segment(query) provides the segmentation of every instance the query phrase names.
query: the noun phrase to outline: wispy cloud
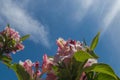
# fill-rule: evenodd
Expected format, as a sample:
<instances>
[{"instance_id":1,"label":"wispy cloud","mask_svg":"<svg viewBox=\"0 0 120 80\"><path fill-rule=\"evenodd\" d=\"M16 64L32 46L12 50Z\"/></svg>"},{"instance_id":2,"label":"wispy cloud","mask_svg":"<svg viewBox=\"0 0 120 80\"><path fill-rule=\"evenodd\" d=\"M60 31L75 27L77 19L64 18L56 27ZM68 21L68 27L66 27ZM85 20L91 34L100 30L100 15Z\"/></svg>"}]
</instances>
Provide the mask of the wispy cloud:
<instances>
[{"instance_id":1,"label":"wispy cloud","mask_svg":"<svg viewBox=\"0 0 120 80\"><path fill-rule=\"evenodd\" d=\"M117 15L120 10L120 0L116 0L114 4L112 5L110 10L107 12L105 18L104 16L103 21L104 33L108 28L109 26L110 28L110 25Z\"/></svg>"},{"instance_id":2,"label":"wispy cloud","mask_svg":"<svg viewBox=\"0 0 120 80\"><path fill-rule=\"evenodd\" d=\"M50 45L48 39L48 33L44 25L42 25L39 21L35 19L31 16L30 16L29 12L26 11L24 7L21 7L21 5L19 6L20 3L17 3L12 0L1 0L0 3L0 15L2 18L2 20L0 21L2 24L4 21L5 21L13 25L14 27L15 28L25 34L31 34L31 39L36 42L39 42L48 47ZM2 23L1 21L2 21L3 21Z\"/></svg>"},{"instance_id":3,"label":"wispy cloud","mask_svg":"<svg viewBox=\"0 0 120 80\"><path fill-rule=\"evenodd\" d=\"M85 16L88 11L92 5L94 1L95 0L73 0L75 1L71 1L77 5L73 6L74 8L75 6L75 10L76 11L72 12L71 18L72 18L74 22L80 22Z\"/></svg>"}]
</instances>

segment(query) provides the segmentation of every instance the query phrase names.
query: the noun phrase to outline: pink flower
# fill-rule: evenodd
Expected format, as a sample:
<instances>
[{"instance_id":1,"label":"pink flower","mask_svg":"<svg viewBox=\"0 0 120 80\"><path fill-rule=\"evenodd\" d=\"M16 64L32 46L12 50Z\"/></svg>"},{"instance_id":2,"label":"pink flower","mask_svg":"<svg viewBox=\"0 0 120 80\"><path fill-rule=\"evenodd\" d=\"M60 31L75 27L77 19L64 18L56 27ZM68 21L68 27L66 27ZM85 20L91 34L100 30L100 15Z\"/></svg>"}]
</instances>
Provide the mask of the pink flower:
<instances>
[{"instance_id":1,"label":"pink flower","mask_svg":"<svg viewBox=\"0 0 120 80\"><path fill-rule=\"evenodd\" d=\"M53 61L49 59L47 55L45 54L44 54L43 58L42 69L43 74L44 73L50 71L52 69Z\"/></svg>"},{"instance_id":2,"label":"pink flower","mask_svg":"<svg viewBox=\"0 0 120 80\"><path fill-rule=\"evenodd\" d=\"M85 50L82 44L83 43L81 43L78 41L73 40L69 40L65 41L64 39L60 38L57 40L58 50L57 54L54 56L55 61L54 59L55 62L64 61L65 63L69 63L71 59L72 58L74 53L80 50Z\"/></svg>"},{"instance_id":3,"label":"pink flower","mask_svg":"<svg viewBox=\"0 0 120 80\"><path fill-rule=\"evenodd\" d=\"M5 34L16 41L19 41L20 40L20 36L18 32L11 28L10 27L6 27L4 31Z\"/></svg>"},{"instance_id":4,"label":"pink flower","mask_svg":"<svg viewBox=\"0 0 120 80\"><path fill-rule=\"evenodd\" d=\"M34 63L32 63L32 61L28 59L26 60L25 61L25 62L20 61L19 63L29 74L33 80L35 79L39 79L40 75L41 75L41 71L39 69L39 62L38 61Z\"/></svg>"},{"instance_id":5,"label":"pink flower","mask_svg":"<svg viewBox=\"0 0 120 80\"><path fill-rule=\"evenodd\" d=\"M41 74L41 71L39 70L36 71L36 72L38 78Z\"/></svg>"},{"instance_id":6,"label":"pink flower","mask_svg":"<svg viewBox=\"0 0 120 80\"><path fill-rule=\"evenodd\" d=\"M34 63L35 68L39 68L39 64L40 64L38 61Z\"/></svg>"},{"instance_id":7,"label":"pink flower","mask_svg":"<svg viewBox=\"0 0 120 80\"><path fill-rule=\"evenodd\" d=\"M24 45L23 45L20 43L19 42L16 46L17 51L19 51L24 49Z\"/></svg>"},{"instance_id":8,"label":"pink flower","mask_svg":"<svg viewBox=\"0 0 120 80\"><path fill-rule=\"evenodd\" d=\"M24 67L25 69L29 74L32 78L33 77L33 73L34 71L32 69L33 64L31 60L28 59L24 62L20 61L19 63L22 67L23 65L23 69Z\"/></svg>"},{"instance_id":9,"label":"pink flower","mask_svg":"<svg viewBox=\"0 0 120 80\"><path fill-rule=\"evenodd\" d=\"M9 27L7 27L1 32L0 33L0 34L3 38L4 40L3 41L4 43L0 42L0 47L2 48L3 46L4 50L4 53L12 53L10 52L15 53L17 52L15 51L19 51L24 49L24 45L22 45L22 41L19 39L21 38L18 32L8 26ZM7 44L4 44L5 42Z\"/></svg>"},{"instance_id":10,"label":"pink flower","mask_svg":"<svg viewBox=\"0 0 120 80\"><path fill-rule=\"evenodd\" d=\"M64 39L60 38L57 40L57 44L60 49L63 49L66 43L66 41Z\"/></svg>"}]
</instances>

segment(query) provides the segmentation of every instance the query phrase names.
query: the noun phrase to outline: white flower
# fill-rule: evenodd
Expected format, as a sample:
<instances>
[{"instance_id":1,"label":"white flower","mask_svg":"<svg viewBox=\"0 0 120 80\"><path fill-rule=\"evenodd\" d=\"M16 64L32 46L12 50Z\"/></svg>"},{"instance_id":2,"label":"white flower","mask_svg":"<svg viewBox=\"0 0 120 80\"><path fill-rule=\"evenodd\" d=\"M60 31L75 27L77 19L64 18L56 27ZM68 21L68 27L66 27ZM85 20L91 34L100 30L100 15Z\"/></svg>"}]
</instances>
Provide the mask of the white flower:
<instances>
[{"instance_id":1,"label":"white flower","mask_svg":"<svg viewBox=\"0 0 120 80\"><path fill-rule=\"evenodd\" d=\"M97 60L92 58L90 58L90 60L89 58L87 62L84 66L84 67L88 67L93 65L93 64L97 63Z\"/></svg>"}]
</instances>

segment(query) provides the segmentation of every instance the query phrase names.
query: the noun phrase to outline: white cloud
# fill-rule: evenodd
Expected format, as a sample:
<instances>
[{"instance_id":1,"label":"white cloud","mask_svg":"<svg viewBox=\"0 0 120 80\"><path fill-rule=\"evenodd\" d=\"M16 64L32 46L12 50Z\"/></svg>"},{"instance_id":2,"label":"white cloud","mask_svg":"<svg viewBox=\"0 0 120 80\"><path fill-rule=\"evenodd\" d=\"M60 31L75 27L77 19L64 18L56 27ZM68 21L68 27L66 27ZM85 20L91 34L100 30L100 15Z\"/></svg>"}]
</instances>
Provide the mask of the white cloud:
<instances>
[{"instance_id":1,"label":"white cloud","mask_svg":"<svg viewBox=\"0 0 120 80\"><path fill-rule=\"evenodd\" d=\"M102 32L105 32L108 28L109 26L110 28L110 25L114 19L117 15L120 10L120 0L116 0L114 4L112 5L110 10L106 13L106 15L103 19L103 23L104 31Z\"/></svg>"},{"instance_id":2,"label":"white cloud","mask_svg":"<svg viewBox=\"0 0 120 80\"><path fill-rule=\"evenodd\" d=\"M87 9L93 4L93 0L82 0L81 2L83 3L81 3L83 8L86 9Z\"/></svg>"},{"instance_id":3,"label":"white cloud","mask_svg":"<svg viewBox=\"0 0 120 80\"><path fill-rule=\"evenodd\" d=\"M84 17L92 5L94 1L95 0L74 0L76 1L72 1L76 4L75 7L76 11L71 14L73 15L71 15L74 22L80 22Z\"/></svg>"},{"instance_id":4,"label":"white cloud","mask_svg":"<svg viewBox=\"0 0 120 80\"><path fill-rule=\"evenodd\" d=\"M48 33L45 28L45 26L41 24L38 20L36 20L28 14L30 13L28 12L22 7L20 6L22 5L19 6L20 3L15 3L14 1L10 0L1 0L0 3L0 16L2 16L3 20L10 23L10 24L14 25L14 29L15 28L21 32L25 34L31 34L31 39L36 42L40 42L44 45L48 47L50 45L48 39ZM0 22L2 23L3 21L1 20Z\"/></svg>"}]
</instances>

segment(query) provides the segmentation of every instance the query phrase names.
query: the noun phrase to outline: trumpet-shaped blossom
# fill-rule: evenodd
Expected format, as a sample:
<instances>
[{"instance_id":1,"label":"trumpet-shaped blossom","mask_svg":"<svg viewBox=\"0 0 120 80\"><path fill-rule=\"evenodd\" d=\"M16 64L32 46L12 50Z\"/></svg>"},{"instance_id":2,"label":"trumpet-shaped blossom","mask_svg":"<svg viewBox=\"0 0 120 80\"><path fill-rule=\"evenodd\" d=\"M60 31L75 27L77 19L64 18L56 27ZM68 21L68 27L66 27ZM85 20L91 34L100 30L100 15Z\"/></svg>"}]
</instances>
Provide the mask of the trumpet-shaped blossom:
<instances>
[{"instance_id":1,"label":"trumpet-shaped blossom","mask_svg":"<svg viewBox=\"0 0 120 80\"><path fill-rule=\"evenodd\" d=\"M48 58L47 54L44 54L43 58L42 69L43 74L44 73L50 71L52 69L53 61L52 59Z\"/></svg>"},{"instance_id":2,"label":"trumpet-shaped blossom","mask_svg":"<svg viewBox=\"0 0 120 80\"><path fill-rule=\"evenodd\" d=\"M39 69L39 62L38 61L34 63L32 63L32 61L28 59L26 60L25 61L25 62L20 61L19 64L28 72L31 77L32 78L36 78L36 79L40 77L41 73L41 71ZM34 71L34 69L35 69L35 70Z\"/></svg>"},{"instance_id":3,"label":"trumpet-shaped blossom","mask_svg":"<svg viewBox=\"0 0 120 80\"><path fill-rule=\"evenodd\" d=\"M39 70L38 71L37 69L36 74L38 78L41 74L41 71Z\"/></svg>"},{"instance_id":4,"label":"trumpet-shaped blossom","mask_svg":"<svg viewBox=\"0 0 120 80\"><path fill-rule=\"evenodd\" d=\"M24 45L20 44L22 43L17 43L19 44L16 44L16 47L17 51L23 50L24 49Z\"/></svg>"},{"instance_id":5,"label":"trumpet-shaped blossom","mask_svg":"<svg viewBox=\"0 0 120 80\"><path fill-rule=\"evenodd\" d=\"M32 68L33 64L31 60L28 59L24 62L20 61L19 63L24 69L25 67L25 69L29 74L29 75L33 77L34 70L33 72Z\"/></svg>"},{"instance_id":6,"label":"trumpet-shaped blossom","mask_svg":"<svg viewBox=\"0 0 120 80\"><path fill-rule=\"evenodd\" d=\"M38 61L34 63L35 68L39 68L40 66L39 65L40 63Z\"/></svg>"}]
</instances>

